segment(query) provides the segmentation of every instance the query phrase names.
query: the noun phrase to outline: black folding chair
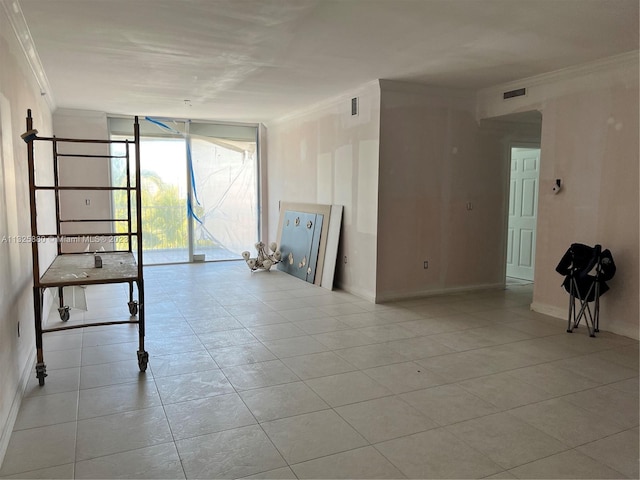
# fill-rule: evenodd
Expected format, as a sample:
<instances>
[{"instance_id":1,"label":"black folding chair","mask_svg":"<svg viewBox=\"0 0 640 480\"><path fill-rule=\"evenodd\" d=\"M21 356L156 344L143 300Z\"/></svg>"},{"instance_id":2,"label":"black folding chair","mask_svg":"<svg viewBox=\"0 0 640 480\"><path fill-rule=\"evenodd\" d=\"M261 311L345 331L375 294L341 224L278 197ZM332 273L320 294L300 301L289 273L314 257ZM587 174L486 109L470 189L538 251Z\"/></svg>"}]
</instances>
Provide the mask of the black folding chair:
<instances>
[{"instance_id":1,"label":"black folding chair","mask_svg":"<svg viewBox=\"0 0 640 480\"><path fill-rule=\"evenodd\" d=\"M603 251L601 245L590 246L578 243L573 243L564 255L555 270L566 277L562 285L570 296L567 332L572 333L573 329L578 327L580 322L584 319L591 337L595 337L595 333L599 331L599 317L600 297L610 289L606 283L615 275L616 269L611 253L608 249ZM590 306L593 301L593 312Z\"/></svg>"}]
</instances>

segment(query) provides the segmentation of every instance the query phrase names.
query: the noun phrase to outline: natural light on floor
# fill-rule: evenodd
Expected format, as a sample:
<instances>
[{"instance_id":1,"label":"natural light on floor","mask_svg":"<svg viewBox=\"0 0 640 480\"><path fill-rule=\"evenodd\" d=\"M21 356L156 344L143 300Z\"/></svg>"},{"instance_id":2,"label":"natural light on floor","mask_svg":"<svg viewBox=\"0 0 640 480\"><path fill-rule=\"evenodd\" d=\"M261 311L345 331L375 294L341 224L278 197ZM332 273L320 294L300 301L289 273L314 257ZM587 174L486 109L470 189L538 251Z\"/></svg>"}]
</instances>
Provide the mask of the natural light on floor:
<instances>
[{"instance_id":1,"label":"natural light on floor","mask_svg":"<svg viewBox=\"0 0 640 480\"><path fill-rule=\"evenodd\" d=\"M638 341L602 331L593 339L581 328L567 335L565 322L530 311L532 285L511 285L505 290L478 291L377 305L341 291L330 292L278 271L250 273L243 261L145 267L147 332L145 344L150 356L147 373L140 373L136 360L137 332L135 326L117 325L45 335L45 355L49 376L41 388L34 375L27 388L0 475L15 478L294 478L556 478L561 471L571 478L638 478ZM69 323L127 318L127 285L100 285L87 288L88 311L73 311ZM61 323L54 309L50 323Z\"/></svg>"}]
</instances>

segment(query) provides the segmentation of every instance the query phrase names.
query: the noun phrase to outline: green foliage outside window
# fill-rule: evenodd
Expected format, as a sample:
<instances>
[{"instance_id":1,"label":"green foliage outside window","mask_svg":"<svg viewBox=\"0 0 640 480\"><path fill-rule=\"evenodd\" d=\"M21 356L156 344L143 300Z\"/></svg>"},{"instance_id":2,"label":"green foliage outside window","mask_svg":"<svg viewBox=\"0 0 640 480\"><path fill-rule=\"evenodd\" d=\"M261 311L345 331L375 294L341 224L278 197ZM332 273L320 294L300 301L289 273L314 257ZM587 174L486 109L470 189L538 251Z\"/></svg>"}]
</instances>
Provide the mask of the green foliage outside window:
<instances>
[{"instance_id":1,"label":"green foliage outside window","mask_svg":"<svg viewBox=\"0 0 640 480\"><path fill-rule=\"evenodd\" d=\"M155 172L141 172L142 180L142 186L141 190L142 202L143 245L145 250L187 248L188 243L187 222L185 199L180 197L178 187L165 183ZM113 191L113 201L115 218L122 219L127 219L127 191ZM126 180L124 169L114 168L113 175L113 186L126 186ZM135 230L135 194L131 191L132 215L132 230ZM116 233L126 232L128 228L126 222L116 222ZM121 249L126 249L126 245L121 245Z\"/></svg>"}]
</instances>

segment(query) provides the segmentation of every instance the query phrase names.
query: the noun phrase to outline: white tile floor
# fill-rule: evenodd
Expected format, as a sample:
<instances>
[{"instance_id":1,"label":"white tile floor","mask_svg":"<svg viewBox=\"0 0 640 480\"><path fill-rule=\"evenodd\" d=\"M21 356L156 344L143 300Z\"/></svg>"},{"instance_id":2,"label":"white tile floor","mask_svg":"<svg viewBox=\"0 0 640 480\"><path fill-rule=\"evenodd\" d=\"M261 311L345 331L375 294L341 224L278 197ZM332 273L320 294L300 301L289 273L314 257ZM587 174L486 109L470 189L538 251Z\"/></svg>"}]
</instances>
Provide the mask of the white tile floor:
<instances>
[{"instance_id":1,"label":"white tile floor","mask_svg":"<svg viewBox=\"0 0 640 480\"><path fill-rule=\"evenodd\" d=\"M471 293L376 305L341 292L329 292L278 272L251 274L241 262L146 267L147 349L151 357L148 371L141 375L136 362L137 332L134 326L109 326L45 335L46 386L39 387L35 378L30 381L0 473L3 478L603 478L638 478L638 341L603 332L591 339L583 327L569 336L563 322L530 312L532 285L511 281L507 290ZM88 322L97 318L126 318L126 284L88 288L89 312L73 312L70 322Z\"/></svg>"}]
</instances>

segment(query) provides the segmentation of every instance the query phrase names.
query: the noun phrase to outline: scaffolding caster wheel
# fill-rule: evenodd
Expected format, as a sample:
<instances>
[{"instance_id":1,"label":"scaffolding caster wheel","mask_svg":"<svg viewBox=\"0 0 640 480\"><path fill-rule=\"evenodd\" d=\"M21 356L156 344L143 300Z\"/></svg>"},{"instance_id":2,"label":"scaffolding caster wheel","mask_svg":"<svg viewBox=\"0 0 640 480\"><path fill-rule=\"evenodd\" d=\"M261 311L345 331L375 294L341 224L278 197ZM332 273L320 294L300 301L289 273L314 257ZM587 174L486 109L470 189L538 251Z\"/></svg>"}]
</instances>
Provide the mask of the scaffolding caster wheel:
<instances>
[{"instance_id":1,"label":"scaffolding caster wheel","mask_svg":"<svg viewBox=\"0 0 640 480\"><path fill-rule=\"evenodd\" d=\"M59 316L60 314L60 319L64 322L68 321L70 317L70 307L68 306L63 306L65 307L58 308Z\"/></svg>"},{"instance_id":2,"label":"scaffolding caster wheel","mask_svg":"<svg viewBox=\"0 0 640 480\"><path fill-rule=\"evenodd\" d=\"M132 302L128 302L129 311L132 316L133 316L137 315L138 311L138 303L135 301L130 301Z\"/></svg>"},{"instance_id":3,"label":"scaffolding caster wheel","mask_svg":"<svg viewBox=\"0 0 640 480\"><path fill-rule=\"evenodd\" d=\"M38 380L40 386L44 386L45 382L45 377L47 376L45 364L41 363L36 365L36 376Z\"/></svg>"},{"instance_id":4,"label":"scaffolding caster wheel","mask_svg":"<svg viewBox=\"0 0 640 480\"><path fill-rule=\"evenodd\" d=\"M145 372L147 368L149 355L148 356L148 352L144 351L139 351L137 352L138 358L138 362L139 368L141 372Z\"/></svg>"}]
</instances>

